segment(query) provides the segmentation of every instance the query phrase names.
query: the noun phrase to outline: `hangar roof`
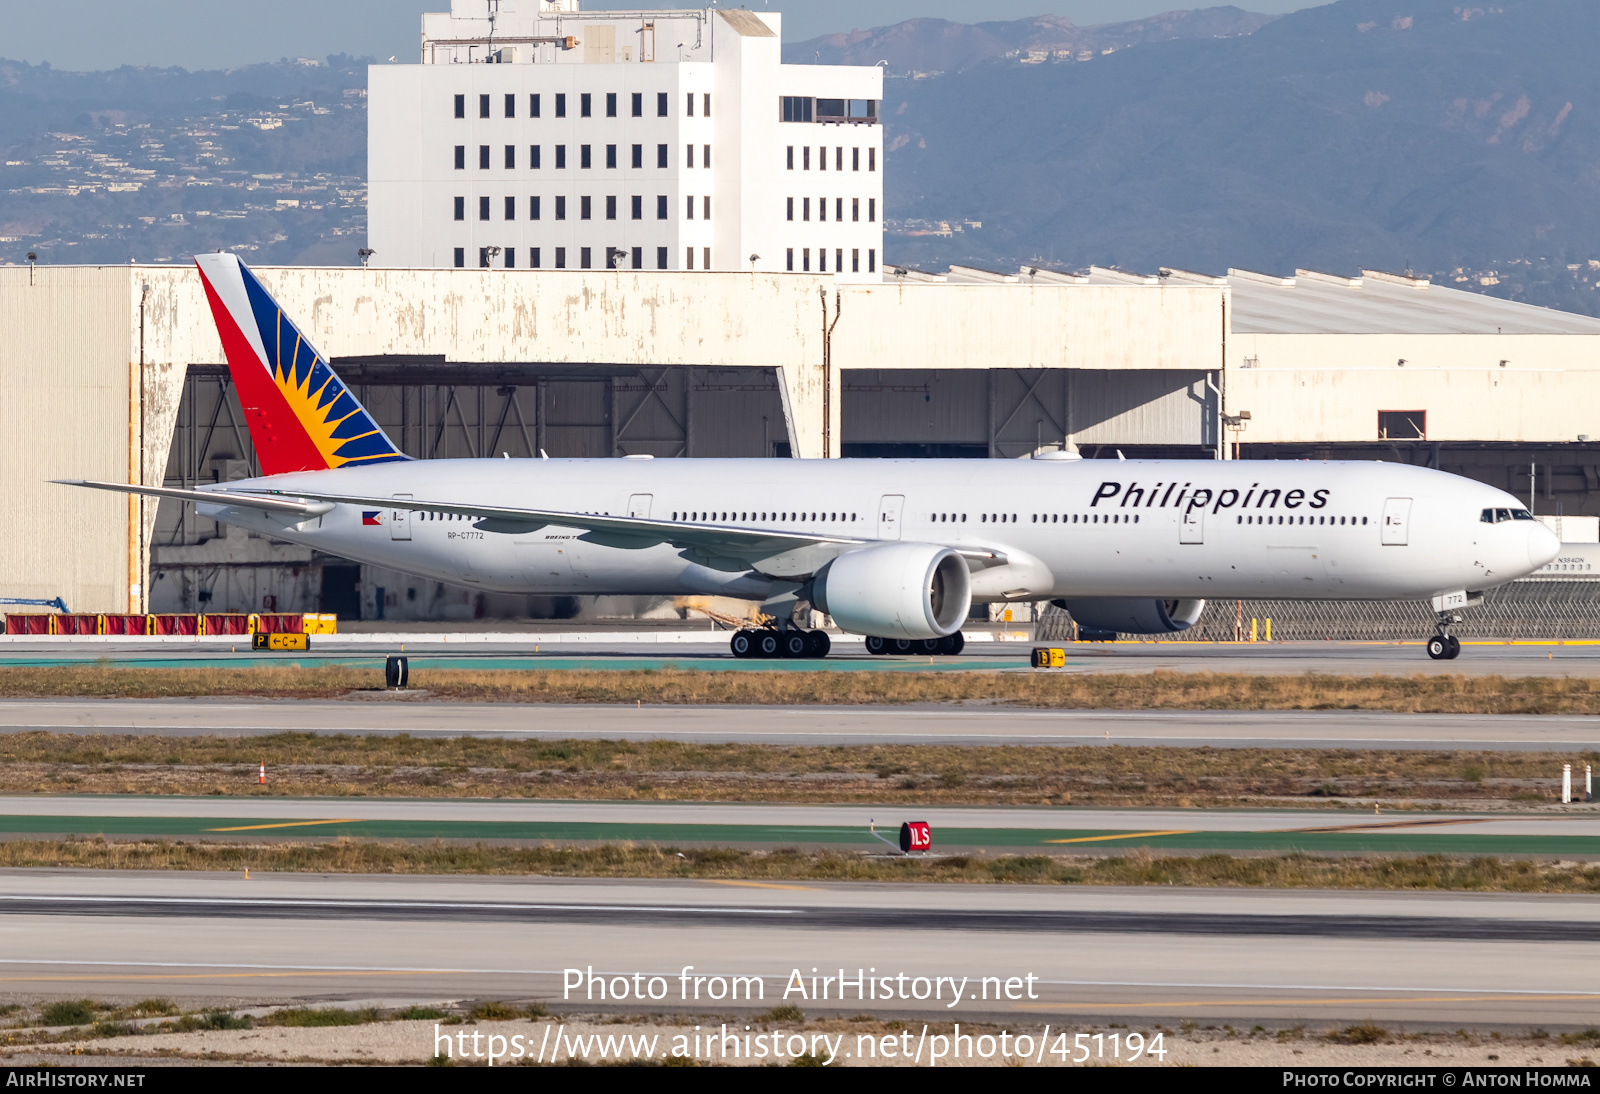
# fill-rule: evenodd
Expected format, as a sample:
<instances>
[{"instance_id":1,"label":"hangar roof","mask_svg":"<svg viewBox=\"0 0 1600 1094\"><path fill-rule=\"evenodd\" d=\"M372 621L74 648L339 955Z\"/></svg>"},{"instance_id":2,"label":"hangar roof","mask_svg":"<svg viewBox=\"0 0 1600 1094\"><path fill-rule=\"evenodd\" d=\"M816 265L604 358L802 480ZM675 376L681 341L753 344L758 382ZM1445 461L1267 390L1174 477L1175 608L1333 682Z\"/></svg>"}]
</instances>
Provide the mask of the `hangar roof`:
<instances>
[{"instance_id":1,"label":"hangar roof","mask_svg":"<svg viewBox=\"0 0 1600 1094\"><path fill-rule=\"evenodd\" d=\"M1230 268L1225 277L1164 267L1157 275L1095 266L1086 274L1067 274L1024 266L1016 275L952 265L946 275L890 267L885 280L898 276L917 281L955 284L1090 285L1157 286L1167 284L1227 286L1232 299L1231 331L1244 334L1600 334L1600 318L1546 308L1435 284L1427 280L1368 270L1353 278L1297 269L1291 277Z\"/></svg>"},{"instance_id":2,"label":"hangar roof","mask_svg":"<svg viewBox=\"0 0 1600 1094\"><path fill-rule=\"evenodd\" d=\"M1231 330L1236 333L1398 334L1600 334L1600 319L1526 304L1434 284L1426 280L1373 271L1351 278L1300 270L1288 278L1230 268L1226 280L1232 295ZM1167 273L1174 280L1213 284L1212 277L1174 270Z\"/></svg>"}]
</instances>

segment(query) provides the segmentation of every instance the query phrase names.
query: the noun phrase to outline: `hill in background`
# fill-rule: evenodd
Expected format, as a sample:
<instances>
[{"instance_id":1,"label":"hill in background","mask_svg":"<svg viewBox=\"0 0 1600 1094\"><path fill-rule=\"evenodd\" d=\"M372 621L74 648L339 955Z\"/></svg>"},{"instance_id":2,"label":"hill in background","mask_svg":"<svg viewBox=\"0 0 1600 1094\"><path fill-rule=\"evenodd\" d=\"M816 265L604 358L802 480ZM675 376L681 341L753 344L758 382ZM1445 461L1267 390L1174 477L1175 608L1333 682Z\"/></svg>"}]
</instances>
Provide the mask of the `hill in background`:
<instances>
[{"instance_id":1,"label":"hill in background","mask_svg":"<svg viewBox=\"0 0 1600 1094\"><path fill-rule=\"evenodd\" d=\"M1085 28L1054 16L968 25L924 19L785 46L788 60L888 64L885 98L887 261L936 268L953 261L1004 269L1036 261L1062 269L1114 264L1133 269L1410 269L1507 297L1600 315L1600 116L1600 6L1588 0L1345 0L1274 19L1229 7L1175 12L1127 23ZM180 261L197 251L236 246L258 262L353 263L365 239L365 62L342 56L210 72L141 68L78 74L0 60L0 261L18 262L33 248L48 262Z\"/></svg>"},{"instance_id":2,"label":"hill in background","mask_svg":"<svg viewBox=\"0 0 1600 1094\"><path fill-rule=\"evenodd\" d=\"M1218 272L1230 266L1267 270L1384 268L1459 273L1476 286L1481 269L1540 262L1582 267L1600 251L1600 6L1586 0L1503 0L1479 6L1452 0L1343 0L1272 20L1234 37L1148 40L1089 61L996 56L945 75L886 81L887 209L898 220L982 228L899 237L886 251L897 261L932 266L957 260L1002 268L1033 259L1060 266L1117 265L1151 271L1162 265ZM925 62L909 51L899 61L914 71L950 63L948 53L934 50ZM896 41L890 27L877 40Z\"/></svg>"}]
</instances>

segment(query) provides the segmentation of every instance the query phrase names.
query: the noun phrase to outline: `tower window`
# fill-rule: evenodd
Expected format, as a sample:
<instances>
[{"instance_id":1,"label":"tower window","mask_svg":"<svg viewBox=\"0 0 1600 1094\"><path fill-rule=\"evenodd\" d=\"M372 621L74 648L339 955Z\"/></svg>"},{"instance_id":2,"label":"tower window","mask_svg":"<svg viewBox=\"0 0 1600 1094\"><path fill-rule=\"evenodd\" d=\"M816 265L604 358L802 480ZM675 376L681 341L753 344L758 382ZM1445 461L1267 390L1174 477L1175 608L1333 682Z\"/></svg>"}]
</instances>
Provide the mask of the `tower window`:
<instances>
[{"instance_id":1,"label":"tower window","mask_svg":"<svg viewBox=\"0 0 1600 1094\"><path fill-rule=\"evenodd\" d=\"M456 94L454 97L454 117L460 119L465 117L465 94Z\"/></svg>"}]
</instances>

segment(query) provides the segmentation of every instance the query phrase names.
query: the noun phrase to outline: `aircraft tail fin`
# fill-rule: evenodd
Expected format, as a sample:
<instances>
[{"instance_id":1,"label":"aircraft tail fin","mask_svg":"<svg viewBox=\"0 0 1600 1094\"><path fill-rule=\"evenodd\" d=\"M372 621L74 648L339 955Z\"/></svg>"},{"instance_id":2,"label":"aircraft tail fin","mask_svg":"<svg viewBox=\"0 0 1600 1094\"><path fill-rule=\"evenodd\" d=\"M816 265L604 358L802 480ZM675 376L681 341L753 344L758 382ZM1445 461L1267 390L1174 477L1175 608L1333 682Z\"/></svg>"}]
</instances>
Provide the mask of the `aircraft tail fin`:
<instances>
[{"instance_id":1,"label":"aircraft tail fin","mask_svg":"<svg viewBox=\"0 0 1600 1094\"><path fill-rule=\"evenodd\" d=\"M263 475L324 469L409 459L394 444L248 268L232 253L196 255L196 261Z\"/></svg>"}]
</instances>

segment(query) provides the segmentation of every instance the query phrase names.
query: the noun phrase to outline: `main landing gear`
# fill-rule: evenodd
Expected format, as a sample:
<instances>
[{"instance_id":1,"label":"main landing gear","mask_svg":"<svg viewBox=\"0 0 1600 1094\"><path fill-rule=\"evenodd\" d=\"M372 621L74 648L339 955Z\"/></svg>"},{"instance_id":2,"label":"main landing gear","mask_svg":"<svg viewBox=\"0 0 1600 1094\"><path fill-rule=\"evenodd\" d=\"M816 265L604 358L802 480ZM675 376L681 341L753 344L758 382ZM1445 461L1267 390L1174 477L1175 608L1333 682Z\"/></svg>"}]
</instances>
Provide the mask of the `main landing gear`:
<instances>
[{"instance_id":1,"label":"main landing gear","mask_svg":"<svg viewBox=\"0 0 1600 1094\"><path fill-rule=\"evenodd\" d=\"M825 631L805 631L793 628L781 631L769 628L741 630L735 633L730 642L731 653L738 658L820 658L828 656L831 646L831 640Z\"/></svg>"},{"instance_id":2,"label":"main landing gear","mask_svg":"<svg viewBox=\"0 0 1600 1094\"><path fill-rule=\"evenodd\" d=\"M941 638L920 640L892 639L870 636L865 639L865 645L868 652L877 655L889 654L908 655L936 655L953 656L961 653L964 647L964 636L959 631Z\"/></svg>"},{"instance_id":3,"label":"main landing gear","mask_svg":"<svg viewBox=\"0 0 1600 1094\"><path fill-rule=\"evenodd\" d=\"M1440 611L1436 625L1437 633L1427 642L1427 651L1430 658L1436 660L1446 660L1458 658L1461 650L1461 645L1459 639L1449 634L1449 627L1462 621L1462 616L1446 611Z\"/></svg>"}]
</instances>

